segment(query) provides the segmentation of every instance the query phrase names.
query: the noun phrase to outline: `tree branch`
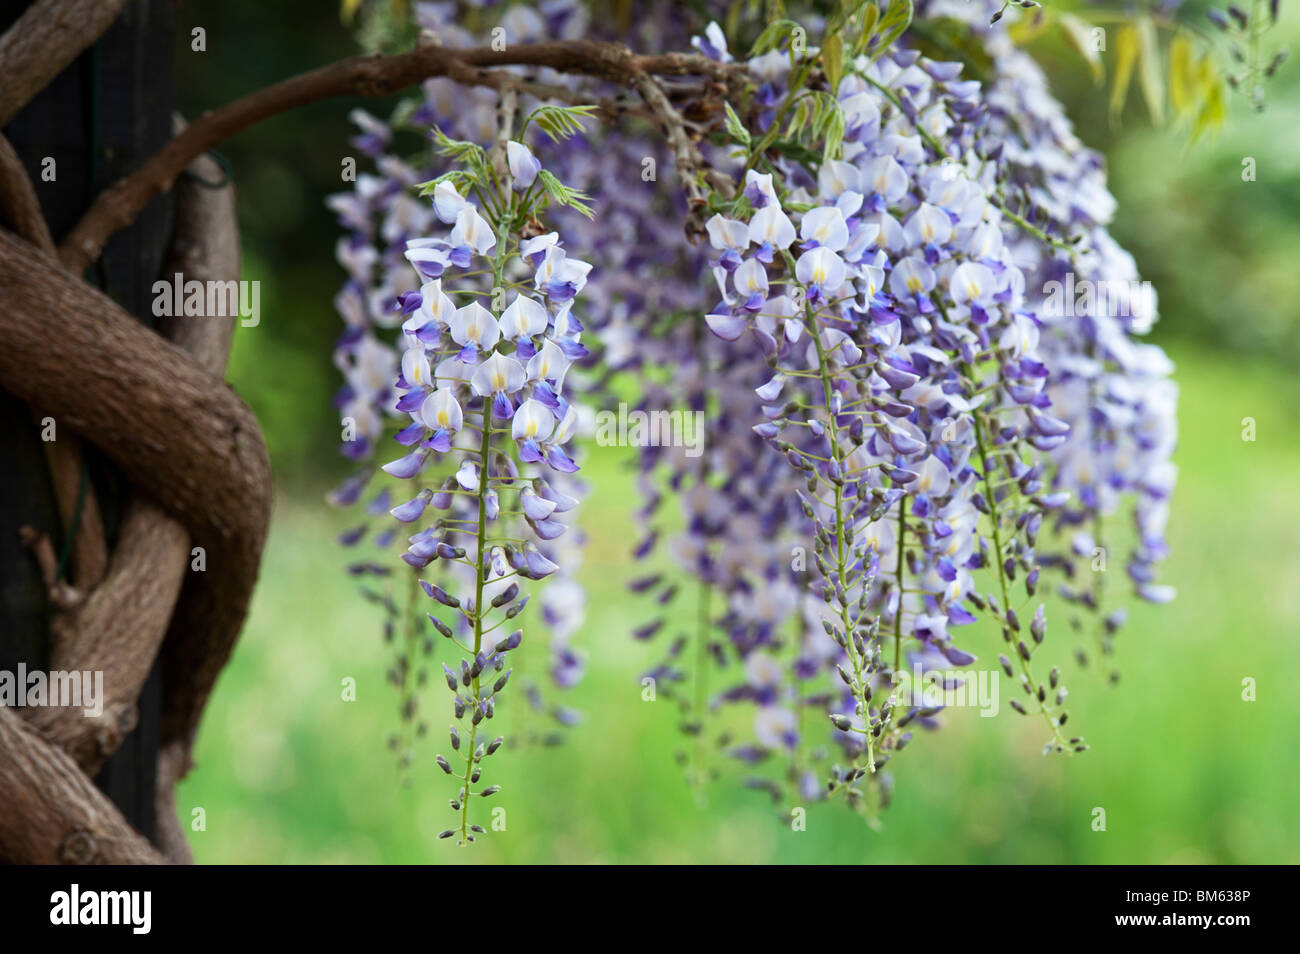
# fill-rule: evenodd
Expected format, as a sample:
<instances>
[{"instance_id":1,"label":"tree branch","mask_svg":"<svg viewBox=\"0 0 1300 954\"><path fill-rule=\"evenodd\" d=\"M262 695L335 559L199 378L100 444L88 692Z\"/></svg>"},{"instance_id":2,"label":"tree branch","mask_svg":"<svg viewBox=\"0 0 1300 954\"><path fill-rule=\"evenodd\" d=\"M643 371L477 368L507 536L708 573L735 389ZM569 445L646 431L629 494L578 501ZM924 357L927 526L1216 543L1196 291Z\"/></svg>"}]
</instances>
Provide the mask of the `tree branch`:
<instances>
[{"instance_id":1,"label":"tree branch","mask_svg":"<svg viewBox=\"0 0 1300 954\"><path fill-rule=\"evenodd\" d=\"M250 411L219 378L126 313L103 294L58 268L57 263L18 239L0 231L0 327L7 344L0 352L0 385L27 402L38 399L112 459L134 487L183 524L206 553L207 573L189 573L163 649L164 684L163 740L192 738L204 705L236 639L256 577L270 510L270 471L261 434Z\"/></svg>"},{"instance_id":2,"label":"tree branch","mask_svg":"<svg viewBox=\"0 0 1300 954\"><path fill-rule=\"evenodd\" d=\"M159 864L165 860L135 831L66 753L48 743L6 706L0 709L0 772L0 861L17 864Z\"/></svg>"},{"instance_id":3,"label":"tree branch","mask_svg":"<svg viewBox=\"0 0 1300 954\"><path fill-rule=\"evenodd\" d=\"M431 77L456 75L457 81L494 85L490 67L513 65L548 67L559 71L582 74L633 87L640 76L694 74L722 80L736 75L736 64L720 64L695 54L637 55L621 44L583 40L558 43L519 44L500 51L482 47L463 49L424 47L400 55L355 57L282 81L202 116L141 167L103 192L60 245L60 255L71 270L79 273L99 256L109 236L131 223L152 197L169 188L179 173L196 156L259 121L293 108L331 97L349 95L369 97L387 95Z\"/></svg>"},{"instance_id":4,"label":"tree branch","mask_svg":"<svg viewBox=\"0 0 1300 954\"><path fill-rule=\"evenodd\" d=\"M33 185L20 157L7 138L0 132L0 211L12 230L48 254L55 254L55 245Z\"/></svg>"},{"instance_id":5,"label":"tree branch","mask_svg":"<svg viewBox=\"0 0 1300 954\"><path fill-rule=\"evenodd\" d=\"M89 776L93 776L137 723L137 701L166 633L187 567L189 533L152 502L136 498L128 506L107 576L75 609L57 624L64 632L56 634L50 670L103 672L102 714L93 717L74 707L40 707L24 710L29 722L49 741L67 752Z\"/></svg>"},{"instance_id":6,"label":"tree branch","mask_svg":"<svg viewBox=\"0 0 1300 954\"><path fill-rule=\"evenodd\" d=\"M97 496L86 474L83 449L75 435L67 435L61 440L43 442L59 516L65 535L72 535L67 582L54 579L47 585L57 613L72 599L96 586L103 577L107 567L107 545ZM54 255L55 246L33 185L19 156L7 139L0 133L0 214L18 234L46 253ZM38 405L32 405L37 421L44 416Z\"/></svg>"},{"instance_id":7,"label":"tree branch","mask_svg":"<svg viewBox=\"0 0 1300 954\"><path fill-rule=\"evenodd\" d=\"M137 701L174 615L185 622L178 627L180 641L197 643L205 651L228 651L238 627L214 626L199 617L203 610L176 604L190 557L190 536L185 527L148 500L138 496L129 503L107 579L68 615L55 618L58 629L51 669L104 672L103 715L88 719L80 709L44 707L23 712L44 738L71 755L87 775L93 775L137 722ZM215 190L183 178L176 191L176 224L164 276L179 272L188 280L236 281L239 273L239 239L233 185ZM174 785L189 765L188 743L175 741L160 748L156 796L160 848L167 859L181 864L193 861L174 810ZM223 374L235 325L235 316L166 319L159 329L214 374ZM210 181L221 172L215 160L202 155L188 168L194 178ZM168 687L168 699L186 714L201 709L193 695L177 698L185 689ZM54 560L47 537L30 541L45 566Z\"/></svg>"},{"instance_id":8,"label":"tree branch","mask_svg":"<svg viewBox=\"0 0 1300 954\"><path fill-rule=\"evenodd\" d=\"M683 118L654 77L644 71L633 74L633 83L657 121L673 153L678 176L688 201L688 232L697 237L706 233L703 217L707 207L707 193L700 180L708 177L722 195L729 197L734 189L730 178L719 174L712 175L695 141L687 130Z\"/></svg>"},{"instance_id":9,"label":"tree branch","mask_svg":"<svg viewBox=\"0 0 1300 954\"><path fill-rule=\"evenodd\" d=\"M5 79L0 85L0 128L6 126L23 108L82 52L96 41L120 14L125 0L36 0L0 37L0 75Z\"/></svg>"}]
</instances>

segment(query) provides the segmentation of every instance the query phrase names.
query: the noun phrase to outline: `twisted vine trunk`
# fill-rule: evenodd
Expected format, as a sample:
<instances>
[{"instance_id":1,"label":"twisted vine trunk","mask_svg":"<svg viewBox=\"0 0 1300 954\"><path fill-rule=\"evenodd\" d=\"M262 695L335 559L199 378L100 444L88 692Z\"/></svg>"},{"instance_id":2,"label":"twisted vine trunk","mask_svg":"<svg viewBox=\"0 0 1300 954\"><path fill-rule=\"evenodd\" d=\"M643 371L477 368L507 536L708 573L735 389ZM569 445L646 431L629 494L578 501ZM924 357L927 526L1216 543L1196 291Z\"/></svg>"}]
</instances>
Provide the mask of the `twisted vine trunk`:
<instances>
[{"instance_id":1,"label":"twisted vine trunk","mask_svg":"<svg viewBox=\"0 0 1300 954\"><path fill-rule=\"evenodd\" d=\"M121 19L113 22L122 1L0 3L0 72L0 217L0 377L0 445L7 449L0 473L1 669L103 672L103 714L89 719L77 708L0 709L0 861L27 863L129 863L191 860L174 808L174 786L190 767L190 752L204 705L243 625L269 518L270 472L260 432L252 415L222 381L235 318L203 317L151 327L152 282L176 272L200 281L238 279L238 238L233 187L200 188L223 177L215 162L201 155L169 193L158 197L108 243L83 280L58 258L53 240L73 227L99 192L161 148L173 135L170 86L171 10L170 0L129 0ZM192 547L205 548L205 572L191 570Z\"/></svg>"}]
</instances>

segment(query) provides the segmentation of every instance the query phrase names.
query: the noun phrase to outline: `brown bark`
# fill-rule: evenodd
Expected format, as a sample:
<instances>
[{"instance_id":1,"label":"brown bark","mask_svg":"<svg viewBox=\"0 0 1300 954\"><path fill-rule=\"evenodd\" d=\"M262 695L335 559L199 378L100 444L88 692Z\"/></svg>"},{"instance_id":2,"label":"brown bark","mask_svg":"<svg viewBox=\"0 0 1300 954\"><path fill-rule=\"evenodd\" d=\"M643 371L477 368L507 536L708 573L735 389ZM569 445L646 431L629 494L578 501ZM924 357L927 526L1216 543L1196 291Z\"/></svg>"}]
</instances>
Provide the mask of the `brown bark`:
<instances>
[{"instance_id":1,"label":"brown bark","mask_svg":"<svg viewBox=\"0 0 1300 954\"><path fill-rule=\"evenodd\" d=\"M269 465L257 425L249 410L223 382L174 345L137 322L99 291L60 270L53 260L9 234L0 232L0 326L8 346L0 351L0 381L17 396L28 401L39 400L112 459L131 482L223 555L234 558L264 538L264 516L269 508ZM244 570L233 560L218 565L221 575Z\"/></svg>"},{"instance_id":2,"label":"brown bark","mask_svg":"<svg viewBox=\"0 0 1300 954\"><path fill-rule=\"evenodd\" d=\"M0 119L0 128L4 126L82 52L95 42L119 15L126 0L36 0L0 38Z\"/></svg>"},{"instance_id":3,"label":"brown bark","mask_svg":"<svg viewBox=\"0 0 1300 954\"><path fill-rule=\"evenodd\" d=\"M32 183L20 158L7 138L0 133L0 213L14 232L49 254L54 254L56 250L52 236L43 214Z\"/></svg>"},{"instance_id":4,"label":"brown bark","mask_svg":"<svg viewBox=\"0 0 1300 954\"><path fill-rule=\"evenodd\" d=\"M66 753L46 741L11 709L0 707L0 752L6 753L0 769L0 862L23 864L161 864L164 859L136 832Z\"/></svg>"},{"instance_id":5,"label":"brown bark","mask_svg":"<svg viewBox=\"0 0 1300 954\"><path fill-rule=\"evenodd\" d=\"M179 521L139 494L128 506L107 578L82 601L57 618L52 669L104 671L103 715L88 719L79 708L33 708L24 713L43 738L71 755L87 776L93 774L136 722L136 702L173 617L192 621L207 611L207 601L198 598L201 586L191 591L188 604L175 607L190 561L190 534ZM187 178L177 189L177 224L172 239L172 256L163 274L181 273L186 280L234 280L238 278L238 235L233 186L210 190ZM223 374L233 334L235 316L211 316L168 320L162 330L194 357L196 365L213 374ZM191 732L160 750L157 794L161 843L166 859L184 863L192 860L174 812L174 784L188 767ZM216 625L186 625L170 651L181 659L203 656L225 660L243 618L221 613ZM195 725L215 675L202 671L168 694L183 726ZM212 159L200 156L189 170L196 178L212 181L220 171ZM27 847L12 848L0 831L0 851L23 853ZM34 546L50 562L49 543ZM251 584L251 573L235 573L235 578ZM18 745L22 737L15 735L8 740Z\"/></svg>"},{"instance_id":6,"label":"brown bark","mask_svg":"<svg viewBox=\"0 0 1300 954\"><path fill-rule=\"evenodd\" d=\"M544 67L586 75L645 90L644 76L697 74L715 80L732 81L744 67L720 64L694 54L638 55L621 44L584 40L550 43L518 44L501 51L484 48L454 49L424 46L399 55L355 57L290 78L203 115L136 171L104 191L60 245L60 255L71 270L80 271L99 256L109 236L132 221L152 197L166 190L194 157L261 120L296 107L327 98L349 95L384 96L434 76L453 76L460 83L497 86L490 68L509 65ZM648 103L653 110L663 106L658 102Z\"/></svg>"},{"instance_id":7,"label":"brown bark","mask_svg":"<svg viewBox=\"0 0 1300 954\"><path fill-rule=\"evenodd\" d=\"M0 355L0 382L23 401L43 400L51 410L109 456L140 493L182 524L206 553L206 573L189 573L162 652L165 686L163 743L179 738L189 745L211 689L232 648L247 609L269 518L270 469L258 427L247 407L210 371L125 313L95 289L61 271L53 260L9 235L0 232L0 328L10 345ZM188 556L176 531L160 528L142 503L133 510L133 552L145 562L138 571L122 567L110 594L94 604L95 619L111 615L114 604L141 613L130 593L146 582L140 574L176 572L176 565L159 566L164 557ZM131 627L111 631L65 656L76 669L78 658L111 658L120 699L131 698L147 646L157 647L154 613L167 599L167 578L151 582L149 612L134 637L141 643L123 660L115 646L130 637ZM78 755L92 759L113 731L98 725L93 732L74 727ZM225 354L225 344L210 349L208 361ZM222 319L196 318L195 322L218 322Z\"/></svg>"},{"instance_id":8,"label":"brown bark","mask_svg":"<svg viewBox=\"0 0 1300 954\"><path fill-rule=\"evenodd\" d=\"M184 833L185 822L178 813L174 787L190 768L188 747L178 740L160 749L158 760L158 772L155 811L157 821L156 842L158 849L167 860L174 864L193 864L193 855Z\"/></svg>"},{"instance_id":9,"label":"brown bark","mask_svg":"<svg viewBox=\"0 0 1300 954\"><path fill-rule=\"evenodd\" d=\"M67 577L74 591L73 597L97 585L107 569L107 549L98 499L85 474L83 448L75 435L65 435L64 439L46 442L44 447L61 524L66 534L73 534ZM0 213L16 233L44 252L55 255L55 246L32 183L18 155L6 138L0 133ZM57 598L52 588L64 585L56 579L49 582L57 612L67 601L61 592ZM45 416L37 407L32 414L39 421Z\"/></svg>"},{"instance_id":10,"label":"brown bark","mask_svg":"<svg viewBox=\"0 0 1300 954\"><path fill-rule=\"evenodd\" d=\"M27 709L28 721L48 740L70 754L87 774L93 776L137 722L137 700L162 643L187 569L189 538L186 529L151 502L137 498L129 503L107 575L100 585L70 612L57 621L50 670L104 672L103 713L96 717L85 716L81 709L48 707Z\"/></svg>"}]
</instances>

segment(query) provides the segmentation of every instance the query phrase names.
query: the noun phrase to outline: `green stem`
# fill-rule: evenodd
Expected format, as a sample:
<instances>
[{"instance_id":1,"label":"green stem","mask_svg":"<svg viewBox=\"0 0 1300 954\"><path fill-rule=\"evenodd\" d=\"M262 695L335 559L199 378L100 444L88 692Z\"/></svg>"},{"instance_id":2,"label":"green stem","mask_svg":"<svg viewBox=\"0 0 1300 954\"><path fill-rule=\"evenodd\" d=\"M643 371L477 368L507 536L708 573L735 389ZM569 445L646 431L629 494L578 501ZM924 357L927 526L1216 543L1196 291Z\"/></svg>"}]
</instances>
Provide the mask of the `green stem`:
<instances>
[{"instance_id":1,"label":"green stem","mask_svg":"<svg viewBox=\"0 0 1300 954\"><path fill-rule=\"evenodd\" d=\"M491 437L493 430L491 423L492 401L490 397L483 397L483 419L479 452L480 476L477 492L478 508L476 541L477 545L475 564L476 586L474 609L474 641L473 650L475 660L482 649L484 612L483 599L487 561L487 505L486 492L489 487L488 475ZM461 802L461 829L460 846L468 845L468 805L478 725L471 714L471 729L465 756L466 761ZM514 209L512 202L502 214L498 222L498 247L493 269L494 288L500 285L508 252L509 226ZM475 675L472 680L473 705L476 712L480 701L480 675Z\"/></svg>"},{"instance_id":2,"label":"green stem","mask_svg":"<svg viewBox=\"0 0 1300 954\"><path fill-rule=\"evenodd\" d=\"M847 568L843 490L842 483L833 482L835 499L834 504L837 573L841 595L841 617L848 653L854 669L855 680L859 688L857 695L865 729L868 769L870 773L875 774L874 747L862 665L854 641L854 625L849 614ZM805 311L808 322L808 330L816 346L827 419L826 430L830 441L833 461L840 466L843 460L838 439L838 427L833 410L833 388L824 348L811 306L805 297ZM788 252L786 256L791 275L796 270Z\"/></svg>"},{"instance_id":3,"label":"green stem","mask_svg":"<svg viewBox=\"0 0 1300 954\"><path fill-rule=\"evenodd\" d=\"M712 585L705 582L700 584L699 605L699 617L697 623L697 650L694 709L695 713L695 770L693 782L698 792L705 779L704 764L704 726L706 714L707 696L708 643L710 630Z\"/></svg>"},{"instance_id":4,"label":"green stem","mask_svg":"<svg viewBox=\"0 0 1300 954\"><path fill-rule=\"evenodd\" d=\"M895 616L894 627L895 644L894 667L895 674L899 673L901 662L903 596L905 563L904 556L904 547L906 531L906 494L899 500L898 521L898 538L897 543L898 549L896 573L899 590L899 601Z\"/></svg>"},{"instance_id":5,"label":"green stem","mask_svg":"<svg viewBox=\"0 0 1300 954\"><path fill-rule=\"evenodd\" d=\"M1077 252L1076 247L1049 235L1043 230L1031 224L1023 217L1007 208L1005 201L997 197L991 197L989 202L996 207L1009 219L1023 230L1049 245L1067 252L1072 256Z\"/></svg>"},{"instance_id":6,"label":"green stem","mask_svg":"<svg viewBox=\"0 0 1300 954\"><path fill-rule=\"evenodd\" d=\"M486 495L482 492L486 487L486 481L480 479L477 538L476 587L474 618L474 641L473 650L475 660L482 648L484 611L483 604L487 510ZM461 846L467 845L467 829L468 805L478 724L471 715L471 730L465 755L466 763L463 779L464 786L461 804ZM480 445L481 474L486 475L490 450L491 424L491 398L483 398L484 425ZM480 701L480 675L475 675L472 680L473 703L476 711Z\"/></svg>"},{"instance_id":7,"label":"green stem","mask_svg":"<svg viewBox=\"0 0 1300 954\"><path fill-rule=\"evenodd\" d=\"M992 528L991 532L998 580L1002 597L1002 610L1004 615L1011 608L1011 603L1004 564L999 515L989 475L990 470L980 413L976 409L972 414L973 427L980 459L981 468ZM1045 702L1039 702L1039 708L1051 728L1055 741L1067 751L1071 750ZM1028 662L1017 649L1014 655L1025 678L1033 691L1036 703L1038 686L1034 679ZM974 380L973 370L968 365L964 367L966 375ZM1008 627L1004 616L1003 627Z\"/></svg>"}]
</instances>

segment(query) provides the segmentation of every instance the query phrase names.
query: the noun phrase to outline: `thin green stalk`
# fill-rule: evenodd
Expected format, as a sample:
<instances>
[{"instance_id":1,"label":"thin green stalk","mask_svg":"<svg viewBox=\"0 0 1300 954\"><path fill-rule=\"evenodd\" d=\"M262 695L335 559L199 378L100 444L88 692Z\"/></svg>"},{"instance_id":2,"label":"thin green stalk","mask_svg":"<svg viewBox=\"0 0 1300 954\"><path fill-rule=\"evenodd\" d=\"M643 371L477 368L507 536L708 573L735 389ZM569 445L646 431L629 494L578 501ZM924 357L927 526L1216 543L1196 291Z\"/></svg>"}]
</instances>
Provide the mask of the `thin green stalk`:
<instances>
[{"instance_id":1,"label":"thin green stalk","mask_svg":"<svg viewBox=\"0 0 1300 954\"><path fill-rule=\"evenodd\" d=\"M492 403L490 396L483 399L483 419L479 452L480 478L477 492L478 510L476 541L477 545L475 565L476 587L474 610L474 642L473 649L475 660L482 649L484 612L483 599L485 579L487 532L487 506L486 491L489 487L488 474L491 437L493 430L491 423ZM466 761L461 802L461 829L460 846L468 845L468 805L478 724L471 717L471 729L465 756ZM503 212L498 224L498 247L493 269L494 288L500 285L508 252L509 226L514 209L512 204ZM480 701L480 674L472 678L473 703L476 711Z\"/></svg>"},{"instance_id":2,"label":"thin green stalk","mask_svg":"<svg viewBox=\"0 0 1300 954\"><path fill-rule=\"evenodd\" d=\"M905 564L904 557L904 547L906 531L906 494L899 500L898 523L898 536L897 545L898 549L896 573L899 590L899 603L896 611L894 625L895 646L894 665L894 674L900 671L901 660L902 626L904 575Z\"/></svg>"},{"instance_id":3,"label":"thin green stalk","mask_svg":"<svg viewBox=\"0 0 1300 954\"><path fill-rule=\"evenodd\" d=\"M704 782L704 726L706 714L707 695L708 642L711 623L711 607L712 585L706 582L701 582L698 605L699 617L697 623L697 651L694 706L696 729L694 752L695 760L695 770L693 782L698 794Z\"/></svg>"},{"instance_id":4,"label":"thin green stalk","mask_svg":"<svg viewBox=\"0 0 1300 954\"><path fill-rule=\"evenodd\" d=\"M1011 608L1011 604L1004 563L1000 524L1000 517L989 476L989 467L980 413L977 408L972 414L973 427L980 458L980 463L992 528L991 532L1004 614ZM1038 702L1040 710L1048 722L1057 743L1069 751L1069 747L1045 702ZM1035 691L1034 698L1038 701L1036 693L1038 685L1034 679L1028 661L1017 651L1014 655L1025 678ZM967 365L964 371L974 380L973 370ZM1007 624L1004 617L1004 629Z\"/></svg>"},{"instance_id":5,"label":"thin green stalk","mask_svg":"<svg viewBox=\"0 0 1300 954\"><path fill-rule=\"evenodd\" d=\"M835 499L836 569L842 595L841 606L841 619L849 655L854 669L855 680L859 686L858 701L864 722L868 769L873 775L875 771L874 745L870 722L869 705L866 696L862 665L854 643L854 625L849 613L847 569L843 490L842 484L833 481ZM816 347L827 417L827 432L831 445L833 458L838 466L842 460L838 436L838 427L833 411L833 390L824 347L817 328L811 305L805 298L805 310L811 336ZM791 274L795 271L792 258L787 251L786 256Z\"/></svg>"},{"instance_id":6,"label":"thin green stalk","mask_svg":"<svg viewBox=\"0 0 1300 954\"><path fill-rule=\"evenodd\" d=\"M487 484L480 480L477 544L476 589L474 619L474 639L473 652L476 660L482 648L484 610L483 605L487 510L486 495L481 491ZM466 763L463 779L464 787L461 805L461 846L467 845L467 825L468 805L478 723L471 718L471 730L465 755ZM490 450L491 429L488 425L491 413L491 400L484 397L483 410L485 424L480 445L480 459L482 473L486 473ZM473 702L476 710L480 701L480 675L475 675L472 679Z\"/></svg>"}]
</instances>

